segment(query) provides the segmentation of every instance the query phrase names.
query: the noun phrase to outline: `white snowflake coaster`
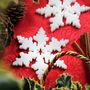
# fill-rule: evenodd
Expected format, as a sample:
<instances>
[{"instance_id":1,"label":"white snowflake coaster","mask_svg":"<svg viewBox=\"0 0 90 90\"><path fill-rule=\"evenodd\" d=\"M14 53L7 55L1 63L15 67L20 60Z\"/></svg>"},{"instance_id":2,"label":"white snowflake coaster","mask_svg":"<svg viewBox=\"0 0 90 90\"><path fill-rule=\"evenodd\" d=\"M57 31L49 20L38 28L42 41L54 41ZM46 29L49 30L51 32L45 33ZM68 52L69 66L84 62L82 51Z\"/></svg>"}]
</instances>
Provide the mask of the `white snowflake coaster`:
<instances>
[{"instance_id":1,"label":"white snowflake coaster","mask_svg":"<svg viewBox=\"0 0 90 90\"><path fill-rule=\"evenodd\" d=\"M17 59L13 62L13 66L21 66L25 65L25 67L29 67L30 62L32 62L35 58L36 62L30 67L33 68L35 70L37 75L39 79L43 79L42 78L45 72L48 67L48 65L53 59L55 55L54 56L53 51L61 51L61 47L63 46L64 48L69 41L68 39L61 39L59 42L56 38L52 37L51 40L47 46L47 42L49 39L46 35L44 29L41 27L37 34L33 37L25 38L21 36L17 36L18 41L20 44L19 48L25 50L29 49L28 53L20 52L20 57L16 58ZM64 62L61 62L61 64L60 62L56 62L56 65L56 66L61 68L65 68ZM62 64L62 66L58 66L61 65ZM59 64L58 65L57 63L59 63Z\"/></svg>"},{"instance_id":2,"label":"white snowflake coaster","mask_svg":"<svg viewBox=\"0 0 90 90\"><path fill-rule=\"evenodd\" d=\"M51 30L52 32L59 28L60 27L64 26L66 24L66 25L70 25L71 23L71 25L76 27L79 28L81 27L79 18L81 13L84 12L89 11L90 9L90 7L83 5L82 6L77 2L75 1L77 0L48 0L48 3L44 8L40 8L36 10L36 14L37 13L41 15L44 15L45 17L46 18L51 16L55 16L53 17L51 17L49 21L50 21L51 25L50 23ZM66 19L66 23L64 23L63 21L64 17Z\"/></svg>"}]
</instances>

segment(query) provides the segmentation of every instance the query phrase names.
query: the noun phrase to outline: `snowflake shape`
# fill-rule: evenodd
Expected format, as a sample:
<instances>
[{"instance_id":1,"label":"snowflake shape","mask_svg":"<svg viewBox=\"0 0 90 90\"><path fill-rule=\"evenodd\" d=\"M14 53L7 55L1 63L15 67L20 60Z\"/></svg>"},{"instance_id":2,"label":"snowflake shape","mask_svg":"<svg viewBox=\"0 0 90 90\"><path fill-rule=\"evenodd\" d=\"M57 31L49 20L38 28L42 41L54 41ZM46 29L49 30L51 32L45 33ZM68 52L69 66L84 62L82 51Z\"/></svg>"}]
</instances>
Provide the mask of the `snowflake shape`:
<instances>
[{"instance_id":1,"label":"snowflake shape","mask_svg":"<svg viewBox=\"0 0 90 90\"><path fill-rule=\"evenodd\" d=\"M71 25L76 27L79 28L81 27L79 18L81 13L84 12L88 11L89 9L90 11L90 7L84 5L80 6L81 5L77 2L75 1L77 0L49 0L47 5L45 6L47 7L37 9L36 12L37 13L41 15L44 15L46 19L48 17L49 17L53 15L55 17L50 18L49 20L51 24L50 23L51 30L52 32L59 28L60 27L64 26L66 23L66 25L70 25L71 23ZM66 20L65 24L63 20L65 18Z\"/></svg>"},{"instance_id":2,"label":"snowflake shape","mask_svg":"<svg viewBox=\"0 0 90 90\"><path fill-rule=\"evenodd\" d=\"M69 41L68 39L64 40L65 39L61 39L59 42L56 38L52 37L51 39L51 43L50 41L48 45L47 46L47 42L49 39L46 35L44 29L41 27L37 34L35 36L27 38L25 38L21 36L17 36L18 41L20 44L19 48L25 50L29 49L28 53L22 52L20 52L20 57L16 58L16 59L13 63L14 66L21 66L25 65L25 67L29 67L30 62L32 62L35 58L36 62L33 64L32 64L31 68L33 68L35 70L38 77L40 80L43 76L43 75L48 67L48 65L53 59L55 55L54 56L53 51L61 51L61 47L63 46L64 48ZM59 63L58 65L56 61L55 67L56 66L64 69L66 69L65 66L64 61L60 63L60 59L59 61Z\"/></svg>"}]
</instances>

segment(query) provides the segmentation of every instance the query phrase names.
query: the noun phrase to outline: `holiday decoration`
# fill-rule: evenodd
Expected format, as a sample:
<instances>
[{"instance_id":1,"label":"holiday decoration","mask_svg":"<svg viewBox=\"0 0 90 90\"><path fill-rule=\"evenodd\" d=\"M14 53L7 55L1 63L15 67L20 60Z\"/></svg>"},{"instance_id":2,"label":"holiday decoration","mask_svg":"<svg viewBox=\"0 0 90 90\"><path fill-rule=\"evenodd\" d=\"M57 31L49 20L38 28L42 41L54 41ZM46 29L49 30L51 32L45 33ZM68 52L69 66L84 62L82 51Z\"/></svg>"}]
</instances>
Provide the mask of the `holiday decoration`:
<instances>
[{"instance_id":1,"label":"holiday decoration","mask_svg":"<svg viewBox=\"0 0 90 90\"><path fill-rule=\"evenodd\" d=\"M90 20L89 14L90 12L88 12L90 9L89 5L89 0L41 0L0 0L0 57L4 56L2 57L4 58L0 58L0 90L90 90L90 86L89 79L90 73L88 73L90 70L90 45L89 34L83 32L89 32L90 24ZM52 33L51 31L50 33L50 28L48 27L49 23L47 25L47 20L51 20L50 21L50 25ZM5 67L6 71L8 68L8 72L1 70L1 67ZM26 15L25 16L22 22L18 24L18 22L22 19L24 15ZM54 31L60 28L60 31L52 32ZM45 30L41 27L39 26L43 26L46 30ZM34 13L36 9L37 14ZM82 15L83 13L82 17L80 18L81 13ZM42 17L40 15L46 16L41 18ZM26 7L24 3L24 1L26 3ZM38 31L37 28L41 28ZM74 26L75 27L71 27L70 25ZM78 28L77 31L74 29ZM72 47L72 42L73 44L74 47ZM83 14L84 12L88 13ZM13 75L10 74L13 72ZM47 19L46 21L45 19L46 17ZM67 26L65 25L69 25L69 27ZM46 6L44 5L47 4ZM81 37L79 36L82 35ZM88 68L85 67L87 66Z\"/></svg>"},{"instance_id":2,"label":"holiday decoration","mask_svg":"<svg viewBox=\"0 0 90 90\"><path fill-rule=\"evenodd\" d=\"M89 50L90 47L89 42L89 37L88 33L85 33L83 38L84 38L85 41L83 42L86 42L86 46L85 44L86 48L86 52L87 52L85 56L85 54L81 54L85 52L81 49L83 48L79 48L81 47L77 44L79 43L74 42L74 45L79 51L80 52L82 53L78 53L73 51L66 51L58 52L54 58L51 62L51 63L48 68L44 75L44 79L45 81L46 77L50 71L53 67L56 61L63 56L67 55L72 56L74 56L84 61L86 62L84 63L86 63L90 73L90 63L89 52L90 48ZM87 56L88 56L88 57L87 58Z\"/></svg>"},{"instance_id":3,"label":"holiday decoration","mask_svg":"<svg viewBox=\"0 0 90 90\"><path fill-rule=\"evenodd\" d=\"M28 78L17 79L14 75L13 77L13 74L3 69L0 69L0 90L8 90L6 89L11 90L45 90L44 86L40 85L39 83L32 79ZM82 90L82 85L79 83L81 82L75 81L72 80L72 76L68 74L63 74L57 79L56 80L56 84L54 88L51 87L49 90ZM85 85L85 90L90 90L90 85L88 84ZM3 86L4 84L4 88Z\"/></svg>"},{"instance_id":4,"label":"holiday decoration","mask_svg":"<svg viewBox=\"0 0 90 90\"><path fill-rule=\"evenodd\" d=\"M35 63L30 67L33 68L35 70L37 75L40 81L43 77L43 75L48 67L48 63L49 65L50 61L51 63L55 55L54 56L53 51L61 51L61 47L63 46L64 48L69 41L68 39L61 39L59 42L56 38L52 37L51 40L47 46L47 42L49 39L45 34L45 32L43 28L41 27L36 35L37 36L27 38L21 37L23 36L17 36L17 38L20 44L21 44L19 48L22 49L26 50L29 49L29 52L28 53L20 52L20 56L21 57L17 58L16 59L13 63L14 66L21 66L26 65L24 66L29 67L30 62L32 62L34 58L35 60L36 58L36 63ZM64 62L65 61L60 60L62 61L57 61L60 63L57 63L56 61L55 66L60 67L64 69L66 69L67 68ZM33 41L34 39L34 43Z\"/></svg>"},{"instance_id":5,"label":"holiday decoration","mask_svg":"<svg viewBox=\"0 0 90 90\"><path fill-rule=\"evenodd\" d=\"M63 75L59 77L56 81L56 87L51 89L52 90L82 90L82 87L80 83L78 82L72 81L72 80L71 76L67 74L63 74Z\"/></svg>"},{"instance_id":6,"label":"holiday decoration","mask_svg":"<svg viewBox=\"0 0 90 90\"><path fill-rule=\"evenodd\" d=\"M13 25L10 20L10 18L6 15L2 13L0 13L0 43L1 41L0 46L1 46L0 50L0 52L2 48L2 51L4 47L5 48L10 42L11 41L13 32L12 31Z\"/></svg>"},{"instance_id":7,"label":"holiday decoration","mask_svg":"<svg viewBox=\"0 0 90 90\"><path fill-rule=\"evenodd\" d=\"M11 23L15 25L19 20L21 20L24 15L24 9L25 11L24 7L25 9L24 1L22 0L0 0L0 13L2 13L8 16L6 17L9 17L11 22ZM9 21L8 20L8 22L9 22Z\"/></svg>"},{"instance_id":8,"label":"holiday decoration","mask_svg":"<svg viewBox=\"0 0 90 90\"><path fill-rule=\"evenodd\" d=\"M36 14L37 13L41 15L44 15L46 19L48 17L49 17L53 15L55 17L53 17L49 19L50 23L51 30L52 32L59 28L60 27L64 26L66 25L64 24L68 25L72 24L70 25L77 27L75 28L80 28L81 27L79 18L81 13L84 12L88 11L89 9L90 11L90 7L83 5L82 6L77 2L75 1L77 0L62 0L64 1L60 0L48 0L48 4L43 8L40 8L36 10ZM65 24L64 22L63 19L65 18L66 20Z\"/></svg>"},{"instance_id":9,"label":"holiday decoration","mask_svg":"<svg viewBox=\"0 0 90 90\"><path fill-rule=\"evenodd\" d=\"M51 62L48 68L47 69L47 70L44 74L43 78L43 82L45 80L48 74L53 67L56 61L63 56L67 55L70 56L74 56L80 59L85 61L89 61L89 58L86 57L76 52L70 51L61 51L63 52L58 52L55 56L53 60Z\"/></svg>"},{"instance_id":10,"label":"holiday decoration","mask_svg":"<svg viewBox=\"0 0 90 90\"><path fill-rule=\"evenodd\" d=\"M24 14L24 4L22 0L17 1L19 0L0 0L0 54L3 53L5 47L9 45L13 37L13 29L17 22L22 19L22 18Z\"/></svg>"},{"instance_id":11,"label":"holiday decoration","mask_svg":"<svg viewBox=\"0 0 90 90\"><path fill-rule=\"evenodd\" d=\"M17 78L13 76L14 75L6 70L2 69L0 69L0 90L44 90L43 86L42 86L35 81L35 80L27 78L19 79L17 79ZM4 88L3 86L4 84Z\"/></svg>"},{"instance_id":12,"label":"holiday decoration","mask_svg":"<svg viewBox=\"0 0 90 90\"><path fill-rule=\"evenodd\" d=\"M10 3L7 8L6 10L6 14L7 14L9 18L10 16L10 19L13 25L14 24L15 25L18 21L22 19L24 15L25 6L23 0L19 0L18 3L18 4L14 2L10 2Z\"/></svg>"}]
</instances>

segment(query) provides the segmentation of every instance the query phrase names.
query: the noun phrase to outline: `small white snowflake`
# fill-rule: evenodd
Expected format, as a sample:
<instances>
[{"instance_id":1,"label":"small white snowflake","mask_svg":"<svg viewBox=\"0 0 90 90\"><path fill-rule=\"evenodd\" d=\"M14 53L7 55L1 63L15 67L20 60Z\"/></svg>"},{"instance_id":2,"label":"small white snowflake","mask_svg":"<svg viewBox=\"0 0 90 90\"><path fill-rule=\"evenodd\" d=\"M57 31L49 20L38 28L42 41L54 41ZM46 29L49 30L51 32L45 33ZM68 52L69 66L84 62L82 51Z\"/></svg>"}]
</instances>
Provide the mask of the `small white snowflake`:
<instances>
[{"instance_id":1,"label":"small white snowflake","mask_svg":"<svg viewBox=\"0 0 90 90\"><path fill-rule=\"evenodd\" d=\"M51 39L51 43L50 41L48 45L47 46L47 42L49 39L46 35L44 29L41 27L37 34L32 38L33 37L25 38L21 36L17 36L18 41L20 44L19 48L25 50L29 49L28 53L20 52L20 57L16 58L16 59L13 63L14 66L21 66L26 65L24 66L29 67L30 62L32 62L35 58L36 62L30 67L33 68L35 70L37 75L39 79L42 79L43 75L48 67L48 65L53 59L55 55L54 56L53 51L61 51L61 47L63 46L63 47L67 46L65 45L70 41L66 39L67 40L62 39L59 41L53 37ZM64 66L64 61L63 64ZM62 66L61 68L63 68Z\"/></svg>"},{"instance_id":2,"label":"small white snowflake","mask_svg":"<svg viewBox=\"0 0 90 90\"><path fill-rule=\"evenodd\" d=\"M90 7L84 5L80 6L81 5L77 2L75 1L77 0L48 0L48 5L47 3L46 7L37 9L36 12L37 13L45 16L45 18L49 17L53 15L55 17L50 18L50 20L49 20L51 24L50 23L51 30L52 32L59 28L60 27L65 25L63 21L64 17L66 20L66 25L68 25L72 24L72 26L74 26L78 28L80 28L81 27L79 18L81 13L86 11L90 10Z\"/></svg>"}]
</instances>

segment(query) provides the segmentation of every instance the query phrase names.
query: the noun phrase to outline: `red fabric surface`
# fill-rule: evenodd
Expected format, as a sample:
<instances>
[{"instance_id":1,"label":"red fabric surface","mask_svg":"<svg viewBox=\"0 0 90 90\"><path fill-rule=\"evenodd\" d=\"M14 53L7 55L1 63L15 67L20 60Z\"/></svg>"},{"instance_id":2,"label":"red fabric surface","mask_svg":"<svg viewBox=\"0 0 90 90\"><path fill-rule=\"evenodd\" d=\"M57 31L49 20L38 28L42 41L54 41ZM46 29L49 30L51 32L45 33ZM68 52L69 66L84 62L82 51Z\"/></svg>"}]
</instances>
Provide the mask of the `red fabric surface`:
<instances>
[{"instance_id":1,"label":"red fabric surface","mask_svg":"<svg viewBox=\"0 0 90 90\"><path fill-rule=\"evenodd\" d=\"M23 35L21 36L27 37L34 36L38 31L41 26L45 29L46 33L49 38L54 37L58 39L59 40L63 38L68 39L70 40L69 44L64 48L62 49L66 51L70 50L73 50L74 52L74 48L72 47L72 43L76 40L78 40L81 35L85 32L89 32L90 35L90 12L88 12L82 13L80 17L81 27L80 29L77 29L71 26L67 26L59 28L59 29L54 32L51 32L50 29L49 19L50 18L46 19L44 17L37 14L35 14L35 10L40 7L44 7L47 4L48 0L40 0L40 4L38 4L32 3L32 0L25 0L26 6L26 13L23 19L14 29L14 38L11 43L10 46L7 47L6 50L4 59L5 58L4 62L6 66L10 67L14 73L17 77L28 77L36 79L34 80L38 80L38 79L33 69L29 68L21 67L14 67L13 68L12 63L19 54L20 50L18 48L18 44L16 40L16 36L19 35ZM73 76L73 80L78 81L80 81L83 86L84 86L85 83L88 82L89 77L86 71L86 66L85 68L84 62L74 57L70 56L65 56L61 58L64 60L68 67L67 70L64 71L58 68L55 68L50 71L47 77L45 82L45 86L46 90L47 90L51 87L54 87L55 85L55 80L63 73L68 73L72 75ZM77 0L81 5L85 4L90 6L90 0ZM84 90L84 88L82 89Z\"/></svg>"}]
</instances>

